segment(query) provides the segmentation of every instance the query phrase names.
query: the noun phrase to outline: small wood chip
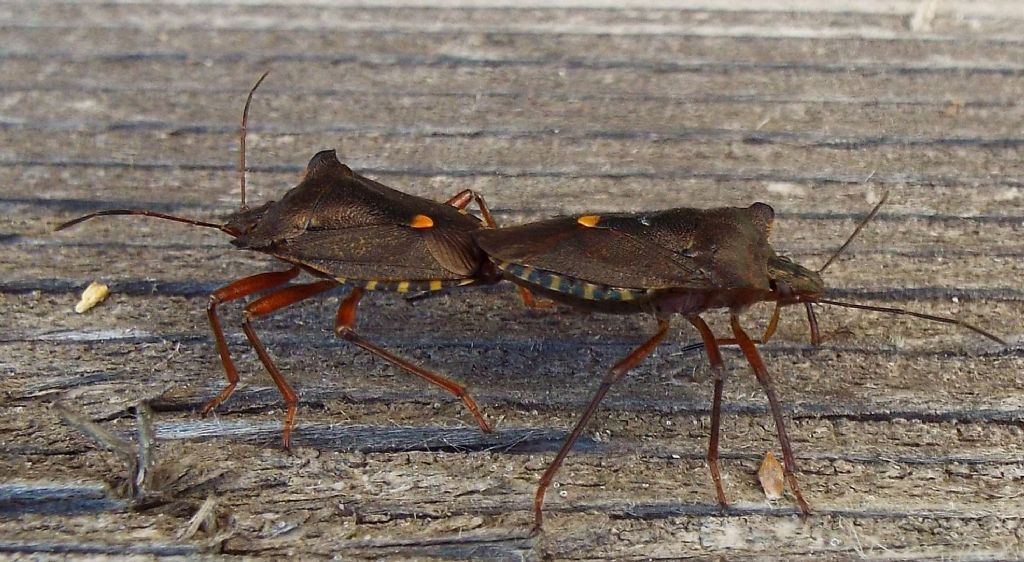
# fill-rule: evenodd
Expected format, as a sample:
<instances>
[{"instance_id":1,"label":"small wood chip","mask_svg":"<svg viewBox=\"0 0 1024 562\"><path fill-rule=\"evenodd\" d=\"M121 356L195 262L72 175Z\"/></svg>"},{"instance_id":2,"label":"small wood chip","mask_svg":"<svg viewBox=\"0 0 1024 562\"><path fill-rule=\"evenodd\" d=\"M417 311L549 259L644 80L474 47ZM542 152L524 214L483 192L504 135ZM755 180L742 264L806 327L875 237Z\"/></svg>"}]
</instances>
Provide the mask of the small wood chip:
<instances>
[{"instance_id":1,"label":"small wood chip","mask_svg":"<svg viewBox=\"0 0 1024 562\"><path fill-rule=\"evenodd\" d=\"M767 451L758 471L758 477L764 491L765 495L768 500L778 500L782 498L784 489L784 470L782 466L771 451Z\"/></svg>"},{"instance_id":2,"label":"small wood chip","mask_svg":"<svg viewBox=\"0 0 1024 562\"><path fill-rule=\"evenodd\" d=\"M81 314L89 310L104 300L109 295L109 289L107 285L99 282L92 282L83 292L80 300L75 307L75 312Z\"/></svg>"},{"instance_id":3,"label":"small wood chip","mask_svg":"<svg viewBox=\"0 0 1024 562\"><path fill-rule=\"evenodd\" d=\"M210 494L202 504L190 520L188 526L178 534L178 539L192 539L200 529L204 530L208 535L213 536L217 530L217 515L216 511L217 501L215 494Z\"/></svg>"}]
</instances>

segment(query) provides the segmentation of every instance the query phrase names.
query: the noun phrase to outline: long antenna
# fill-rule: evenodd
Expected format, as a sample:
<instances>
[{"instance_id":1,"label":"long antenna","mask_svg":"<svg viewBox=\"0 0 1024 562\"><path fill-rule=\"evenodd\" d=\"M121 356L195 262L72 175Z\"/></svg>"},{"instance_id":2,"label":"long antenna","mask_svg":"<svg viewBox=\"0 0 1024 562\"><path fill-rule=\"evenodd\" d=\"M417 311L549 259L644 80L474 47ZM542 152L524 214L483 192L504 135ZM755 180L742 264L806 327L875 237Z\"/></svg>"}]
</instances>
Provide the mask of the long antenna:
<instances>
[{"instance_id":1,"label":"long antenna","mask_svg":"<svg viewBox=\"0 0 1024 562\"><path fill-rule=\"evenodd\" d=\"M267 70L256 82L249 92L246 102L244 106L240 132L240 160L239 167L241 198L240 211L243 212L248 210L246 203L246 145L248 114L254 93L269 73Z\"/></svg>"},{"instance_id":2,"label":"long antenna","mask_svg":"<svg viewBox=\"0 0 1024 562\"><path fill-rule=\"evenodd\" d=\"M915 312L899 308L883 307L820 299L813 302L820 304L825 304L849 308L868 310L900 315L905 315L947 324L957 325L972 331L1006 347L1008 346L1007 342L991 333L973 325L958 319Z\"/></svg>"},{"instance_id":3,"label":"long antenna","mask_svg":"<svg viewBox=\"0 0 1024 562\"><path fill-rule=\"evenodd\" d=\"M870 212L858 225L848 238L842 245L827 261L818 271L817 273L821 274L837 259L839 255L843 253L861 231L877 214L880 209L887 200L889 196L889 192L887 189L883 194L880 200Z\"/></svg>"},{"instance_id":4,"label":"long antenna","mask_svg":"<svg viewBox=\"0 0 1024 562\"><path fill-rule=\"evenodd\" d=\"M238 233L232 231L224 225L195 220L142 209L112 209L91 213L64 223L58 226L54 231L59 231L96 217L118 215L139 215L158 218L187 224L195 226L218 229L233 236L238 236Z\"/></svg>"}]
</instances>

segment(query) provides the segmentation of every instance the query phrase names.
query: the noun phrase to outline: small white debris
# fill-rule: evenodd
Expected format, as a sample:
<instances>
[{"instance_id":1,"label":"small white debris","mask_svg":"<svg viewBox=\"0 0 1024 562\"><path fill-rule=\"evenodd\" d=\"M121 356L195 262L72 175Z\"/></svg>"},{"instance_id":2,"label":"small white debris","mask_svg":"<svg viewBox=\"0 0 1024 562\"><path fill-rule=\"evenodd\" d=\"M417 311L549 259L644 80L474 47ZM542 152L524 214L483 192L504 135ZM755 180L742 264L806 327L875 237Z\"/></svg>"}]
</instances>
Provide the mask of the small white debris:
<instances>
[{"instance_id":1,"label":"small white debris","mask_svg":"<svg viewBox=\"0 0 1024 562\"><path fill-rule=\"evenodd\" d=\"M99 282L93 282L84 290L79 301L75 306L75 312L79 314L83 314L104 300L109 294L109 289L107 285Z\"/></svg>"},{"instance_id":2,"label":"small white debris","mask_svg":"<svg viewBox=\"0 0 1024 562\"><path fill-rule=\"evenodd\" d=\"M766 190L770 193L782 196L791 196L798 197L806 195L807 191L805 187L799 184L790 182L769 182L765 184Z\"/></svg>"},{"instance_id":3,"label":"small white debris","mask_svg":"<svg viewBox=\"0 0 1024 562\"><path fill-rule=\"evenodd\" d=\"M917 6L914 13L908 22L909 29L914 32L930 32L937 14L938 0L922 0Z\"/></svg>"}]
</instances>

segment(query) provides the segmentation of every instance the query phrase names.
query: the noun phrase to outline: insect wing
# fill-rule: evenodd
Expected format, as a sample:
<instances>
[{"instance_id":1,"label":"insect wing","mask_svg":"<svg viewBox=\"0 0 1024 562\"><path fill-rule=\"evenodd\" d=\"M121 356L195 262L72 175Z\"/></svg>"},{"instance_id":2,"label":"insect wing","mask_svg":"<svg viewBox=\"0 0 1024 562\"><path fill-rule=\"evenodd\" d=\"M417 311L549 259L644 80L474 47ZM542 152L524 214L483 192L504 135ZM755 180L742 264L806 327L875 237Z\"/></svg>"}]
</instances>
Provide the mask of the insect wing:
<instances>
[{"instance_id":1,"label":"insect wing","mask_svg":"<svg viewBox=\"0 0 1024 562\"><path fill-rule=\"evenodd\" d=\"M476 236L481 248L495 260L510 262L613 287L652 289L663 288L705 288L708 280L699 263L692 259L654 243L640 239L615 227L591 227L580 224L576 217L567 217L519 226L478 232Z\"/></svg>"},{"instance_id":2,"label":"insect wing","mask_svg":"<svg viewBox=\"0 0 1024 562\"><path fill-rule=\"evenodd\" d=\"M455 279L471 276L474 264L456 263L458 269L449 269L437 260L432 250L432 234L422 233L403 225L372 225L330 230L311 230L291 239L279 243L269 249L270 253L311 267L328 275L353 279L390 280ZM443 257L450 262L455 262L460 253L457 248L451 248Z\"/></svg>"},{"instance_id":3,"label":"insect wing","mask_svg":"<svg viewBox=\"0 0 1024 562\"><path fill-rule=\"evenodd\" d=\"M354 173L338 161L334 151L323 151L311 158L303 181L260 216L254 228L234 241L237 246L269 253L288 261L309 266L329 276L373 280L457 279L472 275L478 268L482 257L472 241L472 232L482 226L478 220L448 205L406 194Z\"/></svg>"},{"instance_id":4,"label":"insect wing","mask_svg":"<svg viewBox=\"0 0 1024 562\"><path fill-rule=\"evenodd\" d=\"M726 207L706 209L680 208L641 214L616 214L594 220L588 217L596 229L612 229L639 242L646 248L660 247L663 251L686 260L686 266L697 270L705 284L699 285L678 285L679 288L749 289L766 291L770 290L767 262L776 255L768 242L774 215L772 208L762 203L756 203L748 207Z\"/></svg>"}]
</instances>

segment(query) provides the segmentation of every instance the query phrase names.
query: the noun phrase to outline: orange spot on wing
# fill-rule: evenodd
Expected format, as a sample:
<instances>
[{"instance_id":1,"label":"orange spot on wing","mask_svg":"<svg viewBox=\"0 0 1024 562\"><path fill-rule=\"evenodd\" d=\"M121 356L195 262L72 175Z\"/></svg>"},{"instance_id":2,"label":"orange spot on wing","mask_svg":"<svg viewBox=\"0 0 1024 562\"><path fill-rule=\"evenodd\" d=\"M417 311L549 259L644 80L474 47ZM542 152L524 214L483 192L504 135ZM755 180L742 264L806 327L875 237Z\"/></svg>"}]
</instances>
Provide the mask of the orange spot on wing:
<instances>
[{"instance_id":1,"label":"orange spot on wing","mask_svg":"<svg viewBox=\"0 0 1024 562\"><path fill-rule=\"evenodd\" d=\"M577 218L577 223L583 226L588 227L595 227L599 223L600 219L600 215L584 215Z\"/></svg>"},{"instance_id":2,"label":"orange spot on wing","mask_svg":"<svg viewBox=\"0 0 1024 562\"><path fill-rule=\"evenodd\" d=\"M434 221L428 216L420 214L416 214L412 219L409 224L412 228L422 229L434 227Z\"/></svg>"}]
</instances>

